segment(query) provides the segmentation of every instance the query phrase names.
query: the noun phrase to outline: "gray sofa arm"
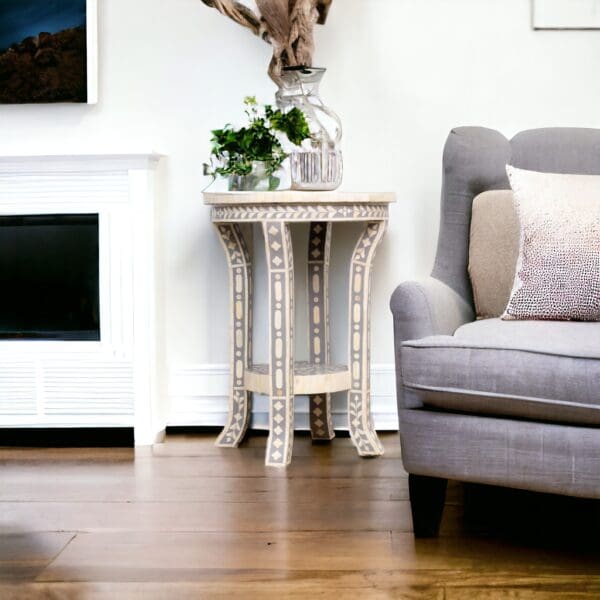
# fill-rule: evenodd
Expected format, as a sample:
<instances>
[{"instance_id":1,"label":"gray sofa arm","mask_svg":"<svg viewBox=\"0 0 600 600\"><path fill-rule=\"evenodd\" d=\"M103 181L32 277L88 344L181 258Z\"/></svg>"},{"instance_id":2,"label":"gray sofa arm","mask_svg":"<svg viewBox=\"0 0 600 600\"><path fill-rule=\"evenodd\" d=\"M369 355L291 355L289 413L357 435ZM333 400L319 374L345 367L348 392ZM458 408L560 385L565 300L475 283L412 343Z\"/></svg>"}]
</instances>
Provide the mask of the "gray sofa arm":
<instances>
[{"instance_id":1,"label":"gray sofa arm","mask_svg":"<svg viewBox=\"0 0 600 600\"><path fill-rule=\"evenodd\" d=\"M475 317L473 307L451 288L439 280L430 277L424 280L416 282L406 282L399 285L392 295L390 305L394 320L394 338L398 403L400 408L414 408L419 405L404 395L401 376L401 345L403 341L417 339L433 335L452 335L461 325L473 321Z\"/></svg>"},{"instance_id":2,"label":"gray sofa arm","mask_svg":"<svg viewBox=\"0 0 600 600\"><path fill-rule=\"evenodd\" d=\"M473 321L475 317L472 306L451 288L439 280L430 277L420 281L401 283L391 296L390 307L394 317L395 337L396 344L408 339L418 339L432 335L452 335L460 325Z\"/></svg>"}]
</instances>

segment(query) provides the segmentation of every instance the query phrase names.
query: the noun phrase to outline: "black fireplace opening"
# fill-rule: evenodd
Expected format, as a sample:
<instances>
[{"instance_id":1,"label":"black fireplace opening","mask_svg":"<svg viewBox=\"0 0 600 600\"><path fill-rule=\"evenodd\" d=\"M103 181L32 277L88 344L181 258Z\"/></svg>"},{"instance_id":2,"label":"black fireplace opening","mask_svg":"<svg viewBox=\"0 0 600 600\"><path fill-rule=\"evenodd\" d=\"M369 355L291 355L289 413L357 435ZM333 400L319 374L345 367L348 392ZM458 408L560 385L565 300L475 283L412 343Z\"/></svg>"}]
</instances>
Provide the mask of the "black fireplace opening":
<instances>
[{"instance_id":1,"label":"black fireplace opening","mask_svg":"<svg viewBox=\"0 0 600 600\"><path fill-rule=\"evenodd\" d=\"M100 341L99 292L99 214L50 214L39 215L0 216L0 339L94 341Z\"/></svg>"}]
</instances>

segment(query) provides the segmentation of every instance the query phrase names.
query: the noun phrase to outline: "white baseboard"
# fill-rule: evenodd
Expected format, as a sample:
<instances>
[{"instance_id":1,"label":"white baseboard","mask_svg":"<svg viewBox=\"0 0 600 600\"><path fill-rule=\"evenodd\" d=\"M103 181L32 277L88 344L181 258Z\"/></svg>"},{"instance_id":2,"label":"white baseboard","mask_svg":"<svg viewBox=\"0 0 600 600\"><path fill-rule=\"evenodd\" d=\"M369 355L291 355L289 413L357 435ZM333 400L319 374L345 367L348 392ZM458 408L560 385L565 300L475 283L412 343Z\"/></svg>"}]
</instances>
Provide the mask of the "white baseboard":
<instances>
[{"instance_id":1,"label":"white baseboard","mask_svg":"<svg viewBox=\"0 0 600 600\"><path fill-rule=\"evenodd\" d=\"M168 426L223 426L227 415L229 380L229 367L224 364L200 364L171 368L169 376L169 399L170 405ZM371 397L373 420L376 429L394 431L398 429L398 421L396 399L395 370L394 365L380 364L371 367ZM268 424L268 398L254 393L251 428L266 429ZM346 393L333 394L333 412L334 428L341 430L347 430ZM295 406L295 429L302 430L309 430L308 401L307 396L297 396Z\"/></svg>"}]
</instances>

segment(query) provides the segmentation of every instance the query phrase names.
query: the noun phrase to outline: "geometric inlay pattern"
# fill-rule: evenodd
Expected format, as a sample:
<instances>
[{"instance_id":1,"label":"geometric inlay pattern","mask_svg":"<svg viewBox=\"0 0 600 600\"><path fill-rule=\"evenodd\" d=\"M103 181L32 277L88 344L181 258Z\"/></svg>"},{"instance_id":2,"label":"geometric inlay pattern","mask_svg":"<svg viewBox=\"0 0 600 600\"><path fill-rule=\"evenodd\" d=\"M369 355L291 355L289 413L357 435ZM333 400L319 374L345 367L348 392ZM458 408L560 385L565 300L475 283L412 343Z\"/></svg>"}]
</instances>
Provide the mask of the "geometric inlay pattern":
<instances>
[{"instance_id":1,"label":"geometric inlay pattern","mask_svg":"<svg viewBox=\"0 0 600 600\"><path fill-rule=\"evenodd\" d=\"M230 397L227 423L216 441L216 446L229 447L237 447L244 437L249 423L251 412L251 394L245 390L245 372L251 360L252 318L252 269L250 255L239 225L231 223L217 226L222 245L225 251L230 272L231 339L230 350Z\"/></svg>"},{"instance_id":2,"label":"geometric inlay pattern","mask_svg":"<svg viewBox=\"0 0 600 600\"><path fill-rule=\"evenodd\" d=\"M293 258L289 225L281 221L264 221L263 226L269 282L269 311L270 333L269 351L270 359L270 428L265 461L268 466L286 466L291 461L293 442L294 398L293 381L293 334L294 312L293 303L294 293L293 270Z\"/></svg>"},{"instance_id":3,"label":"geometric inlay pattern","mask_svg":"<svg viewBox=\"0 0 600 600\"><path fill-rule=\"evenodd\" d=\"M214 222L224 221L229 222L257 221L270 220L285 220L289 222L326 221L349 221L374 220L386 220L388 216L388 205L366 204L351 204L347 205L339 204L311 204L289 205L280 205L257 206L247 205L223 206L211 207L211 217Z\"/></svg>"},{"instance_id":4,"label":"geometric inlay pattern","mask_svg":"<svg viewBox=\"0 0 600 600\"><path fill-rule=\"evenodd\" d=\"M348 394L348 410L349 426L351 437L361 456L377 456L383 454L383 448L372 425L370 402L370 380L369 369L364 366L370 364L370 292L371 268L377 247L383 237L385 230L385 222L367 223L355 247L351 264L349 286L349 332L348 336L351 388Z\"/></svg>"},{"instance_id":5,"label":"geometric inlay pattern","mask_svg":"<svg viewBox=\"0 0 600 600\"><path fill-rule=\"evenodd\" d=\"M332 222L316 221L310 223L308 243L308 301L309 323L309 345L310 363L317 365L328 365L330 361L329 300L328 285ZM331 397L329 393L309 396L309 418L312 440L332 440L335 436L331 414Z\"/></svg>"}]
</instances>

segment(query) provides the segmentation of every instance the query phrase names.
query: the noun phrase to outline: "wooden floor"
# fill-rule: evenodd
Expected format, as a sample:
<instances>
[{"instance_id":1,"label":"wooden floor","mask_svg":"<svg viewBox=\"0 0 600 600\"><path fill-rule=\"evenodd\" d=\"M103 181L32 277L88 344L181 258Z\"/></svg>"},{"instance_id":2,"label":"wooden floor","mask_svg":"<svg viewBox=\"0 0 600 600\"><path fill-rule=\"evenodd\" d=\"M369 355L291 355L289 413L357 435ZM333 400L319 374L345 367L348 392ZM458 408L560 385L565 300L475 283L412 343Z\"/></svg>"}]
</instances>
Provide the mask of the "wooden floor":
<instances>
[{"instance_id":1,"label":"wooden floor","mask_svg":"<svg viewBox=\"0 0 600 600\"><path fill-rule=\"evenodd\" d=\"M383 459L359 459L347 438L338 438L329 446L312 446L309 437L296 435L293 464L286 471L263 467L265 436L251 437L239 451L214 448L212 436L170 436L164 444L136 451L125 449L0 449L0 598L116 599L191 598L429 598L453 600L472 599L600 598L600 513L598 503L451 484L440 539L415 541L412 535L406 476L402 469L397 435L381 436L387 451Z\"/></svg>"}]
</instances>

